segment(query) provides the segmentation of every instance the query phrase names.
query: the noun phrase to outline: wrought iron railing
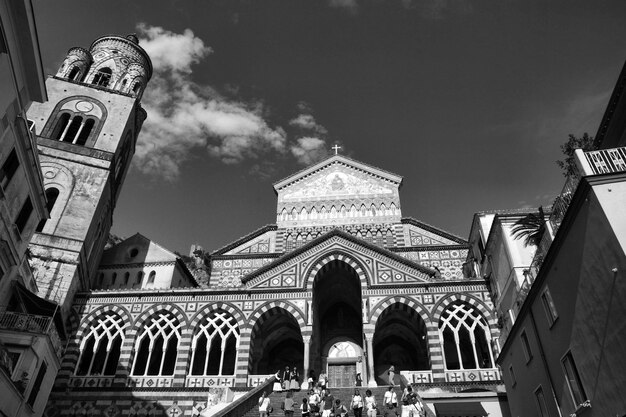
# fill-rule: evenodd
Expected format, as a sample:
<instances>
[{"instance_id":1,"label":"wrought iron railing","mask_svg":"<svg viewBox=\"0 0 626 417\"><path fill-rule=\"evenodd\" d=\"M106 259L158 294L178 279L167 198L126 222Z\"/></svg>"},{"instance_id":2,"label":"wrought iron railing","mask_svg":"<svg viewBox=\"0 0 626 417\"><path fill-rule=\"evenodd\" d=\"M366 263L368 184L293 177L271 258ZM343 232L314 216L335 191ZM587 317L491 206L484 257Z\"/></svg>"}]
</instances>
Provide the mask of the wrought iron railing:
<instances>
[{"instance_id":1,"label":"wrought iron railing","mask_svg":"<svg viewBox=\"0 0 626 417\"><path fill-rule=\"evenodd\" d=\"M44 334L48 336L57 355L60 358L63 352L63 344L57 330L52 317L6 311L0 313L0 329L24 332L29 332L33 333Z\"/></svg>"},{"instance_id":2,"label":"wrought iron railing","mask_svg":"<svg viewBox=\"0 0 626 417\"><path fill-rule=\"evenodd\" d=\"M591 175L626 171L626 147L604 149L584 152L585 159L591 169L591 172L584 172L584 175Z\"/></svg>"}]
</instances>

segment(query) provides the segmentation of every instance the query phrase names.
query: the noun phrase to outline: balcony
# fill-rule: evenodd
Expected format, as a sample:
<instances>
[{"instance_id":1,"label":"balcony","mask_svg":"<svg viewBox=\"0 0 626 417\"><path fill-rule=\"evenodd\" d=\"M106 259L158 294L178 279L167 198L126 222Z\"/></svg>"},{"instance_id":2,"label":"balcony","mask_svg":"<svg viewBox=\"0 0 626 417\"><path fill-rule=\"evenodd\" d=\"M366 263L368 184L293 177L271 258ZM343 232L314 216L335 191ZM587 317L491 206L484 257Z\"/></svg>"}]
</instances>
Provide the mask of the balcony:
<instances>
[{"instance_id":1,"label":"balcony","mask_svg":"<svg viewBox=\"0 0 626 417\"><path fill-rule=\"evenodd\" d=\"M502 327L500 339L505 340L521 308L532 285L537 276L553 240L564 218L580 181L581 177L621 172L626 172L626 147L586 151L579 149L575 150L575 159L579 174L567 178L566 182L561 192L556 198L552 206L552 211L548 221L548 226L536 251L523 283L518 290L515 302L512 307L513 319Z\"/></svg>"},{"instance_id":2,"label":"balcony","mask_svg":"<svg viewBox=\"0 0 626 417\"><path fill-rule=\"evenodd\" d=\"M22 333L32 333L48 336L59 359L63 352L63 345L52 317L6 311L0 313L0 330L14 331Z\"/></svg>"}]
</instances>

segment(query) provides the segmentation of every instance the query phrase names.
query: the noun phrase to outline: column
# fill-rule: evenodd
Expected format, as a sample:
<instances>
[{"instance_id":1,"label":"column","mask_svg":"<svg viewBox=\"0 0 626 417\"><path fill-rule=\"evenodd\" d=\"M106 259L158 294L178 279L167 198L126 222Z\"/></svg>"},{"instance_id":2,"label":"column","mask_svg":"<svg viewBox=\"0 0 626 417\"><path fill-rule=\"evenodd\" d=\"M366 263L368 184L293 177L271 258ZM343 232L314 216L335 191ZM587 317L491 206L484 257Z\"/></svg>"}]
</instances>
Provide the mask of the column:
<instances>
[{"instance_id":1,"label":"column","mask_svg":"<svg viewBox=\"0 0 626 417\"><path fill-rule=\"evenodd\" d=\"M367 347L368 381L367 384L370 387L376 387L377 385L375 380L374 365L373 339L373 334L365 333L365 336Z\"/></svg>"},{"instance_id":2,"label":"column","mask_svg":"<svg viewBox=\"0 0 626 417\"><path fill-rule=\"evenodd\" d=\"M302 336L304 345L303 374L301 378L302 379L301 388L305 390L309 389L308 381L310 365L310 344L311 336Z\"/></svg>"}]
</instances>

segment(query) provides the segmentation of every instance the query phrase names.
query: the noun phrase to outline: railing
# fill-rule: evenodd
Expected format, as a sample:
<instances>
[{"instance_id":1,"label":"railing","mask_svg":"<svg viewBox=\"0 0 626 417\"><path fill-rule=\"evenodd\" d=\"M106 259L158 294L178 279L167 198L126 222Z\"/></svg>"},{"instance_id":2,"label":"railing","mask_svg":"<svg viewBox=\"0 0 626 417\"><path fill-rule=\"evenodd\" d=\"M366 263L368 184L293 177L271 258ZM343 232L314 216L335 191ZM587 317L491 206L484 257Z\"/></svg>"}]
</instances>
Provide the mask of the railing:
<instances>
[{"instance_id":1,"label":"railing","mask_svg":"<svg viewBox=\"0 0 626 417\"><path fill-rule=\"evenodd\" d=\"M445 370L445 378L446 382L458 383L461 382L470 382L485 381L492 382L501 380L501 376L499 370L496 368L487 368L483 369L461 370Z\"/></svg>"},{"instance_id":2,"label":"railing","mask_svg":"<svg viewBox=\"0 0 626 417\"><path fill-rule=\"evenodd\" d=\"M400 374L406 378L409 383L414 384L419 384L432 383L433 381L432 370L426 371L401 371Z\"/></svg>"},{"instance_id":3,"label":"railing","mask_svg":"<svg viewBox=\"0 0 626 417\"><path fill-rule=\"evenodd\" d=\"M619 148L603 149L594 151L580 152L577 153L577 157L580 158L584 155L584 160L578 162L583 162L583 176L626 171L626 147L621 147Z\"/></svg>"},{"instance_id":4,"label":"railing","mask_svg":"<svg viewBox=\"0 0 626 417\"><path fill-rule=\"evenodd\" d=\"M265 383L267 379L274 376L274 374L262 374L260 375L248 375L247 384L247 386L258 386Z\"/></svg>"},{"instance_id":5,"label":"railing","mask_svg":"<svg viewBox=\"0 0 626 417\"><path fill-rule=\"evenodd\" d=\"M233 387L235 384L235 376L200 376L188 375L186 378L185 386L192 387Z\"/></svg>"},{"instance_id":6,"label":"railing","mask_svg":"<svg viewBox=\"0 0 626 417\"><path fill-rule=\"evenodd\" d=\"M268 378L261 384L254 388L244 395L213 415L212 417L241 417L254 407L258 406L258 400L264 390L269 393L272 391L273 383L275 379L272 374L272 376Z\"/></svg>"},{"instance_id":7,"label":"railing","mask_svg":"<svg viewBox=\"0 0 626 417\"><path fill-rule=\"evenodd\" d=\"M61 358L63 351L63 344L58 333L52 317L35 315L15 312L6 311L0 313L0 329L43 334L48 335L58 358Z\"/></svg>"}]
</instances>

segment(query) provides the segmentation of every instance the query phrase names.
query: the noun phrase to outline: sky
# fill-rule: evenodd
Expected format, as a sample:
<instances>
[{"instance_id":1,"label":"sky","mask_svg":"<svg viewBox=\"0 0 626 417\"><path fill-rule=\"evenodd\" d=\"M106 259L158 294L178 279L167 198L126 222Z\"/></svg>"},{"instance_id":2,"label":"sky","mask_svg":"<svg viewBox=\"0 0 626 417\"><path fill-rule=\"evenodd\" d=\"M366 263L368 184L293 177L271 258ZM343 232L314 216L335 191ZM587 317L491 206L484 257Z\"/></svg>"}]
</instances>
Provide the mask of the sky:
<instances>
[{"instance_id":1,"label":"sky","mask_svg":"<svg viewBox=\"0 0 626 417\"><path fill-rule=\"evenodd\" d=\"M622 0L341 0L99 1L33 0L45 73L55 74L70 46L88 47L100 35L136 33L154 63L154 74L141 101L148 114L114 216L113 234L126 238L138 232L172 250L187 254L192 243L212 252L265 225L275 223L276 199L272 184L331 154L331 146L339 144L341 154L405 177L401 190L401 213L467 239L473 214L485 210L535 207L550 204L565 182L555 161L561 158L560 147L570 135L595 134L626 56L626 2Z\"/></svg>"}]
</instances>

